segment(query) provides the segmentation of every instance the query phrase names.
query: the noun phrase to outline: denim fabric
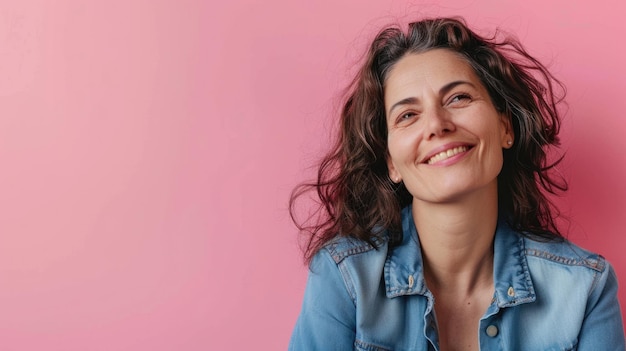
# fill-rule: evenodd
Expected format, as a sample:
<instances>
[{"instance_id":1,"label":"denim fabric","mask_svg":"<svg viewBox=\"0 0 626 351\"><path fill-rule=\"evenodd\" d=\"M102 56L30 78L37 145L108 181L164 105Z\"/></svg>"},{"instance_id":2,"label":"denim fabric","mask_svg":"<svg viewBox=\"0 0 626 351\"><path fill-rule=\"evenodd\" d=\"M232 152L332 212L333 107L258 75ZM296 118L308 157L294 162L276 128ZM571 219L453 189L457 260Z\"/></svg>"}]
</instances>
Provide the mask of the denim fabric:
<instances>
[{"instance_id":1,"label":"denim fabric","mask_svg":"<svg viewBox=\"0 0 626 351\"><path fill-rule=\"evenodd\" d=\"M477 326L481 350L530 350L534 351L565 350L625 350L624 331L617 296L617 278L612 268L602 256L588 252L567 241L547 243L530 240L513 231L504 221L499 221L494 241L494 298ZM410 208L403 209L403 242L391 250L384 238L378 243L378 249L358 240L346 238L334 240L318 253L312 262L302 308L289 345L289 350L439 350L437 326L434 310L435 301L424 280L420 246Z\"/></svg>"}]
</instances>

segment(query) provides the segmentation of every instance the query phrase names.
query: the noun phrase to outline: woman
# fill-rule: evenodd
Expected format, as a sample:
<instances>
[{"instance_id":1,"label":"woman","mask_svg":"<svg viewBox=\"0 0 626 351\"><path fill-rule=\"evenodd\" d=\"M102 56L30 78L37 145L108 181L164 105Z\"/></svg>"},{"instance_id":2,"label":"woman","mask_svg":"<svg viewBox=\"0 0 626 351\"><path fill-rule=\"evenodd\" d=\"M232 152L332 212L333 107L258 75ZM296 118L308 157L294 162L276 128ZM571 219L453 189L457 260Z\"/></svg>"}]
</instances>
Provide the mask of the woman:
<instances>
[{"instance_id":1,"label":"woman","mask_svg":"<svg viewBox=\"0 0 626 351\"><path fill-rule=\"evenodd\" d=\"M411 23L406 31L393 27L381 31L373 42L362 67L353 82L341 116L341 133L336 144L320 165L317 183L300 186L291 197L292 217L296 199L314 189L320 198L320 211L305 224L295 220L300 229L310 234L306 251L310 272L301 313L289 344L291 350L624 350L624 334L617 296L617 283L614 271L605 258L581 249L564 239L554 223L554 210L545 194L567 189L565 183L551 174L555 163L547 161L547 148L558 145L559 118L554 87L561 87L551 74L513 39L502 41L480 37L467 28L462 20L444 18Z\"/></svg>"}]
</instances>

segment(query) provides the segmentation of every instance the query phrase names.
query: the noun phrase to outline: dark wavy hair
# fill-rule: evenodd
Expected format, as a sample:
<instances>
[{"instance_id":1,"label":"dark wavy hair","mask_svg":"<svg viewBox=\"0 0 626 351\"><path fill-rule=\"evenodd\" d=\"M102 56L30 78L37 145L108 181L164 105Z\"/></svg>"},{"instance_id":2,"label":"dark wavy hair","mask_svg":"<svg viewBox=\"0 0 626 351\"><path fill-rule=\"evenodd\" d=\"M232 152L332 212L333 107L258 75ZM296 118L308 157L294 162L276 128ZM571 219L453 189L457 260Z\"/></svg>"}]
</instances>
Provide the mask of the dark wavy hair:
<instances>
[{"instance_id":1,"label":"dark wavy hair","mask_svg":"<svg viewBox=\"0 0 626 351\"><path fill-rule=\"evenodd\" d=\"M411 203L412 197L402 184L394 184L389 178L387 164L387 127L384 106L384 82L392 67L406 54L421 53L438 48L445 48L462 56L471 66L487 90L496 109L510 118L516 141L512 148L503 150L503 166L498 178L499 211L505 214L511 226L527 236L542 240L563 239L555 223L556 210L546 195L568 189L565 180L551 172L561 159L551 162L547 158L547 147L559 145L560 120L556 105L564 99L565 88L540 62L527 53L518 41L509 37L499 40L498 32L489 38L482 37L470 30L461 18L437 18L410 23L406 32L398 26L386 27L375 37L360 69L347 89L347 98L341 112L340 132L333 146L321 161L315 182L301 184L292 191L290 202L290 214L297 227L308 236L304 250L307 263L327 242L337 236L347 236L366 241L375 246L383 232L387 230L392 246L401 240L401 209ZM297 200L312 192L319 198L316 209L301 221L296 214Z\"/></svg>"}]
</instances>

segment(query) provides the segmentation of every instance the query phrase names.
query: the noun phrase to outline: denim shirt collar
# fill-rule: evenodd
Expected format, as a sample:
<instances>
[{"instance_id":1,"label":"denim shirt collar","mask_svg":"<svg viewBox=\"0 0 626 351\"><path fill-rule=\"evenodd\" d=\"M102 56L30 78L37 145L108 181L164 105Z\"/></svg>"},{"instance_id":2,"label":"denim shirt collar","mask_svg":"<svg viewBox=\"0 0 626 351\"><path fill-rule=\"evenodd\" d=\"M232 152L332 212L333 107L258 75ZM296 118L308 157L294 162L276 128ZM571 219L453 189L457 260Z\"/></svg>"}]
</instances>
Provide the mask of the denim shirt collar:
<instances>
[{"instance_id":1,"label":"denim shirt collar","mask_svg":"<svg viewBox=\"0 0 626 351\"><path fill-rule=\"evenodd\" d=\"M494 241L494 281L495 293L494 297L498 307L508 307L535 301L535 293L526 258L523 237L513 231L504 219L499 219L497 226ZM387 297L392 298L397 296L418 294L428 296L433 296L426 286L423 271L423 264L420 246L412 214L412 209L409 205L402 212L403 241L391 251L385 262L384 273Z\"/></svg>"}]
</instances>

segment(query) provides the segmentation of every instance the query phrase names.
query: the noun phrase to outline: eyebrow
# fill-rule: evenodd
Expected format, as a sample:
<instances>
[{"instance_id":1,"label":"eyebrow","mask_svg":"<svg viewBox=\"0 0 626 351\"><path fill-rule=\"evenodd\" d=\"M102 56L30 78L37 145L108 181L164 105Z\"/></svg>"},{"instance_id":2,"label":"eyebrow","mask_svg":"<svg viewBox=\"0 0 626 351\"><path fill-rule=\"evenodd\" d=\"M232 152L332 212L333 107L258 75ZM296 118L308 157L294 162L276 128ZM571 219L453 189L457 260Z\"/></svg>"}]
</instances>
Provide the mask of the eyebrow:
<instances>
[{"instance_id":1,"label":"eyebrow","mask_svg":"<svg viewBox=\"0 0 626 351\"><path fill-rule=\"evenodd\" d=\"M474 84L468 81L458 80L459 81L454 81L447 84L442 87L439 91L439 95L444 95L454 88L459 85L466 84L471 86L475 88ZM393 104L388 111L389 116L393 110L401 106L406 105L415 104L419 102L419 99L416 97L409 97L401 100Z\"/></svg>"}]
</instances>

